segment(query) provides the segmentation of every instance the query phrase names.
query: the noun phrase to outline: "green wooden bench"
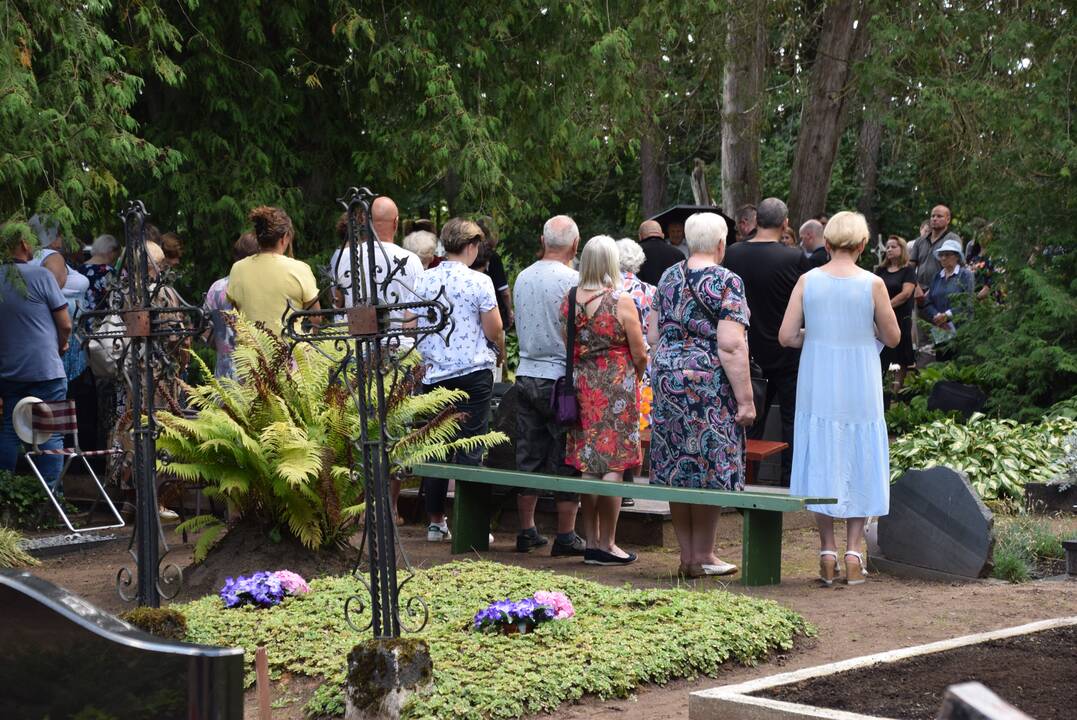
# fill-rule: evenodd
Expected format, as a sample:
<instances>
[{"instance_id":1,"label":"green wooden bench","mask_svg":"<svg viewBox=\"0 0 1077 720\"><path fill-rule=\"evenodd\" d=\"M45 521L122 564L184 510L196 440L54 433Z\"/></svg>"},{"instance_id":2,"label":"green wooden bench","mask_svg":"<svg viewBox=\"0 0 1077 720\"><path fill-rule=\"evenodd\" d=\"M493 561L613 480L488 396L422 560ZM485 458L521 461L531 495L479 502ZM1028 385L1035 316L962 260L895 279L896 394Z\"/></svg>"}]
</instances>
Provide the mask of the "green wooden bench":
<instances>
[{"instance_id":1,"label":"green wooden bench","mask_svg":"<svg viewBox=\"0 0 1077 720\"><path fill-rule=\"evenodd\" d=\"M427 463L413 466L414 475L456 480L452 533L452 552L457 553L488 549L491 512L490 485L525 487L548 491L560 491L737 508L743 511L743 528L741 580L745 586L780 584L782 524L782 513L801 510L808 504L833 504L837 499L800 497L768 492L729 492L668 487L633 483L616 483L597 480L439 463Z\"/></svg>"}]
</instances>

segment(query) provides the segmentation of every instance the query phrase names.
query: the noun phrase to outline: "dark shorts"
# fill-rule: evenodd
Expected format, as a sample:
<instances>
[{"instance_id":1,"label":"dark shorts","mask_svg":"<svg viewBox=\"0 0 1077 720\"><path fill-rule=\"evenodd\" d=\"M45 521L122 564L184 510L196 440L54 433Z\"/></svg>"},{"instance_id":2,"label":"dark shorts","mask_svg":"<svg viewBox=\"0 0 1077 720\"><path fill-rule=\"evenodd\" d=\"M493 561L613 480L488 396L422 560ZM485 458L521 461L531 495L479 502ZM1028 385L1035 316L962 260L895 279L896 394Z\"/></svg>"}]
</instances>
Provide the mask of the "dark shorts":
<instances>
[{"instance_id":1,"label":"dark shorts","mask_svg":"<svg viewBox=\"0 0 1077 720\"><path fill-rule=\"evenodd\" d=\"M565 463L565 451L566 429L556 422L550 404L550 398L556 381L519 375L516 379L517 395L517 415L516 462L518 471L544 473L578 478L580 472ZM557 501L578 499L577 493L555 492L554 496ZM540 490L531 488L519 488L521 495L538 495Z\"/></svg>"}]
</instances>

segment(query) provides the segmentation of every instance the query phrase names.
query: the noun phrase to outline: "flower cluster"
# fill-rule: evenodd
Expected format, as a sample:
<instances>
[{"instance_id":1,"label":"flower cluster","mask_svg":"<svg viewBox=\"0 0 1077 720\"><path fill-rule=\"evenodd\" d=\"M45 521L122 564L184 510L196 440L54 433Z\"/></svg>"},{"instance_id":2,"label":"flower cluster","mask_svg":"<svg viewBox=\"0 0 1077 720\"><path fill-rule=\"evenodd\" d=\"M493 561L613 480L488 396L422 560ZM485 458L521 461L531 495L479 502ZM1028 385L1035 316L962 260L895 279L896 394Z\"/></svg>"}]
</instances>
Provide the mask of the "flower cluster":
<instances>
[{"instance_id":1,"label":"flower cluster","mask_svg":"<svg viewBox=\"0 0 1077 720\"><path fill-rule=\"evenodd\" d=\"M567 596L559 592L538 591L531 597L515 601L508 599L493 602L475 615L473 622L474 629L478 630L499 629L503 626L525 625L530 628L547 621L571 618L575 614L574 609Z\"/></svg>"},{"instance_id":2,"label":"flower cluster","mask_svg":"<svg viewBox=\"0 0 1077 720\"><path fill-rule=\"evenodd\" d=\"M259 607L271 607L280 603L286 596L310 593L310 589L304 578L286 569L274 572L261 571L247 577L241 576L237 579L227 578L225 583L219 594L227 608L234 608L250 604Z\"/></svg>"}]
</instances>

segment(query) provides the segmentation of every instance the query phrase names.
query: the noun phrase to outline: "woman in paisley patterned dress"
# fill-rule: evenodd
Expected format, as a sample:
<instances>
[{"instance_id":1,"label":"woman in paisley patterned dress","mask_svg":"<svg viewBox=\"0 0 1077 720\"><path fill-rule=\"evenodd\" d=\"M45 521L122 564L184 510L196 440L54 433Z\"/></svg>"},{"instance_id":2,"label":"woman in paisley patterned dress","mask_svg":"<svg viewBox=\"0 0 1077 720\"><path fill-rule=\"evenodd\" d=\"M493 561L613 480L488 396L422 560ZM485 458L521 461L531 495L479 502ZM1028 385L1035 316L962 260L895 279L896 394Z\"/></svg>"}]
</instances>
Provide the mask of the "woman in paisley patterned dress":
<instances>
[{"instance_id":1,"label":"woman in paisley patterned dress","mask_svg":"<svg viewBox=\"0 0 1077 720\"><path fill-rule=\"evenodd\" d=\"M639 427L639 394L638 379L646 367L647 358L638 311L630 295L622 291L617 248L614 239L597 235L586 243L581 256L579 286L568 292L575 294L574 380L580 408L580 424L568 433L565 461L588 478L620 482L624 471L642 463ZM587 544L584 556L584 563L598 565L621 565L633 562L637 556L617 548L615 537L621 498L585 496L582 515ZM566 296L561 315L568 321L568 300Z\"/></svg>"},{"instance_id":2,"label":"woman in paisley patterned dress","mask_svg":"<svg viewBox=\"0 0 1077 720\"><path fill-rule=\"evenodd\" d=\"M745 430L755 419L746 337L749 315L741 278L719 264L724 257L727 228L724 219L713 213L695 213L684 226L690 258L668 269L660 281L647 333L653 349L653 393L650 483L670 486L731 491L743 490L745 479L744 452ZM714 550L720 507L670 503L671 516L681 551L679 574L685 577L732 574L738 568L717 558Z\"/></svg>"}]
</instances>

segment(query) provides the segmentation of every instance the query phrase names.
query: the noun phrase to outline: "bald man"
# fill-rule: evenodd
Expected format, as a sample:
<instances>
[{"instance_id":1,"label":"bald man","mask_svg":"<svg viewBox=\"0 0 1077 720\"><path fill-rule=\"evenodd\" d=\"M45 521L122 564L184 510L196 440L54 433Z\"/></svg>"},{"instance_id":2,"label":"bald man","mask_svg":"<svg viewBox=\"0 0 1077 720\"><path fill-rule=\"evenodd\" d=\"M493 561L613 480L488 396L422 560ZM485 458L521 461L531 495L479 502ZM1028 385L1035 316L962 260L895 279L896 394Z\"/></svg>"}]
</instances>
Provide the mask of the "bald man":
<instances>
[{"instance_id":1,"label":"bald man","mask_svg":"<svg viewBox=\"0 0 1077 720\"><path fill-rule=\"evenodd\" d=\"M952 239L957 242L959 247L963 247L963 243L958 235L949 229L952 217L950 209L946 206L940 204L932 209L929 221L930 230L916 240L910 262L916 269L916 278L918 285L926 291L929 287L933 279L941 270L941 265L934 252L948 239Z\"/></svg>"},{"instance_id":2,"label":"bald man","mask_svg":"<svg viewBox=\"0 0 1077 720\"><path fill-rule=\"evenodd\" d=\"M819 267L829 262L830 258L825 246L823 235L824 225L816 219L810 219L802 225L799 232L801 244L805 254L808 258L811 268Z\"/></svg>"},{"instance_id":3,"label":"bald man","mask_svg":"<svg viewBox=\"0 0 1077 720\"><path fill-rule=\"evenodd\" d=\"M658 222L653 220L646 220L639 226L639 243L644 252L645 260L637 275L639 279L652 285L657 285L662 275L668 268L685 259L681 251L669 244L664 238L663 230Z\"/></svg>"}]
</instances>

